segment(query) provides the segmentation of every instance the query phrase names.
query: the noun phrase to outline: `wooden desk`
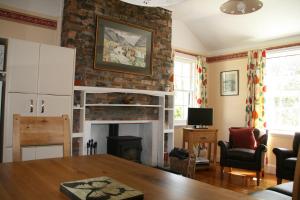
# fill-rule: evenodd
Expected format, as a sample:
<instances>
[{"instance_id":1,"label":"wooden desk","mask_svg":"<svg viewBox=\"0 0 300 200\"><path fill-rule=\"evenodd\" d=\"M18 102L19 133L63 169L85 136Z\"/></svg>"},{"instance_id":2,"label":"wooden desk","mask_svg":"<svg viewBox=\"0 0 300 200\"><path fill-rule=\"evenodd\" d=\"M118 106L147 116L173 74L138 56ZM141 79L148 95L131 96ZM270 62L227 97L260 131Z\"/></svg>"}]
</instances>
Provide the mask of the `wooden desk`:
<instances>
[{"instance_id":1,"label":"wooden desk","mask_svg":"<svg viewBox=\"0 0 300 200\"><path fill-rule=\"evenodd\" d=\"M213 163L214 167L216 166L217 146L217 129L200 129L188 128L184 128L183 131L183 148L186 148L186 143L188 143L187 149L190 151L193 151L193 147L195 144L204 143L208 143L208 159L211 163L211 144L215 145L214 146L213 159Z\"/></svg>"},{"instance_id":2,"label":"wooden desk","mask_svg":"<svg viewBox=\"0 0 300 200\"><path fill-rule=\"evenodd\" d=\"M86 156L54 159L38 160L22 162L0 164L0 200L12 199L16 200L20 199L29 200L41 199L45 200L50 199L68 199L64 194L59 191L59 184L62 182L89 178L103 176L108 176L136 189L144 192L144 200L195 200L199 199L204 200L224 199L238 200L236 199L250 200L254 199L249 196L232 191L220 188L204 183L150 167L122 159L109 155L99 155L95 156Z\"/></svg>"}]
</instances>

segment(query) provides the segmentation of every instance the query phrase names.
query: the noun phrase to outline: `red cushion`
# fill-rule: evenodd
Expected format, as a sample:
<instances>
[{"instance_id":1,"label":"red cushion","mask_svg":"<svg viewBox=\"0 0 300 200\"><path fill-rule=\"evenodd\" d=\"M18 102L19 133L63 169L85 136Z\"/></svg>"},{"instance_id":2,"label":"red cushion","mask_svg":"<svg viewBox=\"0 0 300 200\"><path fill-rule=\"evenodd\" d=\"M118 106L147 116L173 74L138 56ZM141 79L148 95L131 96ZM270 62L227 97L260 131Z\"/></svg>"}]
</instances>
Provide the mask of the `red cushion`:
<instances>
[{"instance_id":1,"label":"red cushion","mask_svg":"<svg viewBox=\"0 0 300 200\"><path fill-rule=\"evenodd\" d=\"M232 148L241 148L256 149L257 145L253 132L253 128L237 128L239 129L233 128L231 128L229 129L230 133L230 143Z\"/></svg>"}]
</instances>

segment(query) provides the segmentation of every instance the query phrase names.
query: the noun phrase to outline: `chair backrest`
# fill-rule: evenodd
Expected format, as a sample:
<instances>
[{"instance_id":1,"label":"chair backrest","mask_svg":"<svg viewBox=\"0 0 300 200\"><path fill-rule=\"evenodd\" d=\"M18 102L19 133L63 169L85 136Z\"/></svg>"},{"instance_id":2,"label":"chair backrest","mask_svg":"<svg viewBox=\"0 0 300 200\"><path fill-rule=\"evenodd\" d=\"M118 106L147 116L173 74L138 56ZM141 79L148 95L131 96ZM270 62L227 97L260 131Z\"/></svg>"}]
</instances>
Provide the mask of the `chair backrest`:
<instances>
[{"instance_id":1,"label":"chair backrest","mask_svg":"<svg viewBox=\"0 0 300 200\"><path fill-rule=\"evenodd\" d=\"M254 135L258 145L261 144L266 145L267 147L268 137L268 130L262 131L256 128L253 131Z\"/></svg>"},{"instance_id":2,"label":"chair backrest","mask_svg":"<svg viewBox=\"0 0 300 200\"><path fill-rule=\"evenodd\" d=\"M298 149L300 142L300 132L296 132L294 136L293 143L293 150L296 155L297 155L298 151Z\"/></svg>"},{"instance_id":3,"label":"chair backrest","mask_svg":"<svg viewBox=\"0 0 300 200\"><path fill-rule=\"evenodd\" d=\"M21 148L27 146L33 146L56 145L63 145L63 157L70 156L70 125L68 116L64 115L60 117L34 117L22 116L15 114L13 118L13 161L21 161Z\"/></svg>"},{"instance_id":4,"label":"chair backrest","mask_svg":"<svg viewBox=\"0 0 300 200\"><path fill-rule=\"evenodd\" d=\"M268 137L268 130L265 130L265 132L260 130L261 129L254 128L253 131L254 136L256 141L258 145L261 144L266 145L267 147ZM236 129L247 128L249 127L231 127L231 129Z\"/></svg>"}]
</instances>

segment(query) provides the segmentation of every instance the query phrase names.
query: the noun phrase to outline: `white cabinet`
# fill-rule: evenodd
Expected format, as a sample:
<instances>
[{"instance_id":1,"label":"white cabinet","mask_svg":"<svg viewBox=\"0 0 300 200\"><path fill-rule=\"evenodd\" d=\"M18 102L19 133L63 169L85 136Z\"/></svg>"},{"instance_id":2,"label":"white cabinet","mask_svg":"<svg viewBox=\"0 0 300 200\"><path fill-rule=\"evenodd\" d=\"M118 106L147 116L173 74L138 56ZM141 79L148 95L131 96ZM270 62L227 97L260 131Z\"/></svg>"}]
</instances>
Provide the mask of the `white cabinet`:
<instances>
[{"instance_id":1,"label":"white cabinet","mask_svg":"<svg viewBox=\"0 0 300 200\"><path fill-rule=\"evenodd\" d=\"M8 45L7 64L7 69L8 77L7 75L8 92L36 93L37 91L38 74L39 54L39 50L40 44L21 40L13 39L9 39Z\"/></svg>"},{"instance_id":2,"label":"white cabinet","mask_svg":"<svg viewBox=\"0 0 300 200\"><path fill-rule=\"evenodd\" d=\"M36 151L36 147L24 147L20 150L22 151L21 155L22 157L22 161L35 160L36 156L35 157L36 152L34 151Z\"/></svg>"},{"instance_id":3,"label":"white cabinet","mask_svg":"<svg viewBox=\"0 0 300 200\"><path fill-rule=\"evenodd\" d=\"M38 95L37 106L37 115L40 116L59 116L63 114L68 114L70 118L70 116L72 107L72 97L70 96L65 96L45 95Z\"/></svg>"},{"instance_id":4,"label":"white cabinet","mask_svg":"<svg viewBox=\"0 0 300 200\"><path fill-rule=\"evenodd\" d=\"M40 146L36 147L35 155L35 159L39 159L56 158L63 157L63 146L61 145L53 145L49 146Z\"/></svg>"},{"instance_id":5,"label":"white cabinet","mask_svg":"<svg viewBox=\"0 0 300 200\"><path fill-rule=\"evenodd\" d=\"M72 95L73 91L73 75L74 77L75 50L73 49L37 43L14 39L9 39L8 46L8 86L8 92L37 93L43 94L66 95Z\"/></svg>"},{"instance_id":6,"label":"white cabinet","mask_svg":"<svg viewBox=\"0 0 300 200\"><path fill-rule=\"evenodd\" d=\"M9 134L4 134L4 143L6 147L11 147L13 140L12 136L13 128L13 114L19 114L25 116L59 116L65 114L71 116L72 98L71 96L66 96L44 95L33 94L13 93L8 93L7 100L8 98L8 111L6 114L6 125L7 125L5 133L11 133Z\"/></svg>"},{"instance_id":7,"label":"white cabinet","mask_svg":"<svg viewBox=\"0 0 300 200\"><path fill-rule=\"evenodd\" d=\"M19 114L25 116L58 116L67 114L71 120L72 118L73 85L75 62L75 50L67 48L42 44L14 39L8 39L7 81L5 111L3 157L3 162L8 162L12 161L13 127L13 114ZM58 151L49 146L44 147L46 148L36 147L34 157L38 158L60 157ZM31 159L33 155L32 150L29 148L24 150L25 159Z\"/></svg>"},{"instance_id":8,"label":"white cabinet","mask_svg":"<svg viewBox=\"0 0 300 200\"><path fill-rule=\"evenodd\" d=\"M49 146L40 146L34 147L36 146L27 147L23 147L21 151L22 151L22 161L32 160L39 159L56 158L63 157L63 146L61 145L51 145Z\"/></svg>"},{"instance_id":9,"label":"white cabinet","mask_svg":"<svg viewBox=\"0 0 300 200\"><path fill-rule=\"evenodd\" d=\"M43 94L69 95L72 95L73 91L73 84L63 84L66 83L73 83L74 65L75 60L74 53L74 49L64 48L62 47L58 48L55 46L41 44L40 49L39 73L38 86L38 93Z\"/></svg>"},{"instance_id":10,"label":"white cabinet","mask_svg":"<svg viewBox=\"0 0 300 200\"><path fill-rule=\"evenodd\" d=\"M35 116L37 112L36 101L37 103L37 94L32 94L12 93L8 93L7 97L6 95L7 102L9 102L9 103L5 105L8 107L7 112L5 112L5 122L4 147L12 147L12 142L13 122L13 114L18 114L26 116Z\"/></svg>"},{"instance_id":11,"label":"white cabinet","mask_svg":"<svg viewBox=\"0 0 300 200\"><path fill-rule=\"evenodd\" d=\"M3 150L3 162L12 162L13 158L12 156L13 154L12 147L4 147Z\"/></svg>"}]
</instances>

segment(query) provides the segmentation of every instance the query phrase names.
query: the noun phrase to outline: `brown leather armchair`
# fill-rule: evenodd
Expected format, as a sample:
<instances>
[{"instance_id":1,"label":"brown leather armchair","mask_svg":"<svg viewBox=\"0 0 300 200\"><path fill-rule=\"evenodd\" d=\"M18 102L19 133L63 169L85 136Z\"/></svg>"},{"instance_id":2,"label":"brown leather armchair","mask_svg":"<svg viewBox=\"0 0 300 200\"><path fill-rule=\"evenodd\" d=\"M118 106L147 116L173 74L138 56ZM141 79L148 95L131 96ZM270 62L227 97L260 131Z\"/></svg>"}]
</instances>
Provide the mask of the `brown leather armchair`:
<instances>
[{"instance_id":1,"label":"brown leather armchair","mask_svg":"<svg viewBox=\"0 0 300 200\"><path fill-rule=\"evenodd\" d=\"M282 179L293 180L294 180L294 174L296 165L297 157L298 147L300 143L300 133L298 132L299 133L295 133L293 141L293 148L294 149L290 150L283 148L274 148L273 151L276 157L276 170L277 184L281 184L282 183Z\"/></svg>"},{"instance_id":2,"label":"brown leather armchair","mask_svg":"<svg viewBox=\"0 0 300 200\"><path fill-rule=\"evenodd\" d=\"M256 149L255 150L251 149L241 148L232 148L232 145L228 142L223 141L219 141L218 144L220 146L221 154L220 160L221 170L221 177L223 177L224 171L224 167L230 167L256 171L257 185L259 185L260 179L260 175L264 176L264 164L265 154L267 150L268 131L265 132L267 133L263 133L258 129L254 129L253 131L255 139L258 145Z\"/></svg>"}]
</instances>

